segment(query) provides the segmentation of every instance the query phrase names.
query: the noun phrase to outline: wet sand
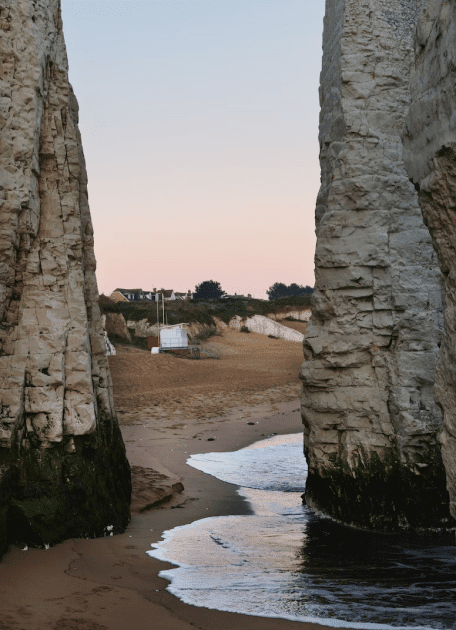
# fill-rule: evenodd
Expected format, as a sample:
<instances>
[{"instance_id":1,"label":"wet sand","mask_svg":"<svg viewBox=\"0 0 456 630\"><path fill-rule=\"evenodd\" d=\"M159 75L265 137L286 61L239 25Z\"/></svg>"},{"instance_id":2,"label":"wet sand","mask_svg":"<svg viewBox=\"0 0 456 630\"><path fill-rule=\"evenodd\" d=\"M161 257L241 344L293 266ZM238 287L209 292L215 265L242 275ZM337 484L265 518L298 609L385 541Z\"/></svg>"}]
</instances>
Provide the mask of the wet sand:
<instances>
[{"instance_id":1,"label":"wet sand","mask_svg":"<svg viewBox=\"0 0 456 630\"><path fill-rule=\"evenodd\" d=\"M176 406L172 390L181 387L179 378L201 381L202 362L159 356L170 368L172 378L160 378L164 371L144 353L126 350L111 361L116 399L129 458L132 465L134 490L132 522L123 535L94 540L70 540L47 550L12 547L0 563L0 630L151 630L235 630L285 630L289 628L316 629L324 626L227 613L186 605L165 590L168 582L158 577L158 572L171 566L145 555L152 543L160 540L163 531L210 516L249 513L249 506L236 495L236 487L218 480L186 465L189 454L235 450L274 433L283 434L301 431L296 370L291 377L285 372L302 361L300 343L287 349L274 339L269 346L262 338L257 343L264 351L261 358L252 358L250 369L246 367L245 355L228 353L222 356L238 356L243 366L243 378L224 379L235 367L235 361L212 360L208 388L200 387L197 394L190 394L187 406L183 390L181 407ZM122 390L124 378L136 384L143 403L132 404L136 391ZM199 416L205 399L212 408L223 409L225 413ZM158 373L150 390L144 390L150 383L149 367ZM125 373L124 353L131 359L128 378ZM273 349L266 367L267 349ZM250 349L254 350L254 339L250 337ZM270 372L276 377L270 387ZM236 348L234 338L227 347ZM141 385L140 371L146 372Z\"/></svg>"}]
</instances>

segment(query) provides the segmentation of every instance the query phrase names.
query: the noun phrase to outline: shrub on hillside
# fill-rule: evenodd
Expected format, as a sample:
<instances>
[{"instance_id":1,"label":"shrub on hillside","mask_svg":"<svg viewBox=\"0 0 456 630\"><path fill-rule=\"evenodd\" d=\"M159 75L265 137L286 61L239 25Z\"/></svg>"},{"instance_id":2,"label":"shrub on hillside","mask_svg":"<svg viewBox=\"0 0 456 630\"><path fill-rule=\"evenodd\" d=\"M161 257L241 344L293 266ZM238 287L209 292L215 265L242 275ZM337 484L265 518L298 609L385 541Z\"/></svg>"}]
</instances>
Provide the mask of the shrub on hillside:
<instances>
[{"instance_id":1,"label":"shrub on hillside","mask_svg":"<svg viewBox=\"0 0 456 630\"><path fill-rule=\"evenodd\" d=\"M102 294L100 297L99 303L102 314L110 313L119 313L123 315L125 320L139 321L146 318L148 319L149 323L154 324L157 320L157 309L156 304L152 303L137 304L126 302L114 302Z\"/></svg>"},{"instance_id":2,"label":"shrub on hillside","mask_svg":"<svg viewBox=\"0 0 456 630\"><path fill-rule=\"evenodd\" d=\"M307 285L305 286L294 283L287 285L283 283L275 282L266 292L268 296L269 300L274 300L282 298L298 296L305 295L311 295L315 289Z\"/></svg>"},{"instance_id":3,"label":"shrub on hillside","mask_svg":"<svg viewBox=\"0 0 456 630\"><path fill-rule=\"evenodd\" d=\"M193 340L197 342L204 341L214 336L221 336L221 333L215 328L206 328L193 337Z\"/></svg>"},{"instance_id":4,"label":"shrub on hillside","mask_svg":"<svg viewBox=\"0 0 456 630\"><path fill-rule=\"evenodd\" d=\"M193 299L204 300L219 300L226 294L221 287L220 283L212 280L208 280L201 283L195 287L195 292L193 295Z\"/></svg>"},{"instance_id":5,"label":"shrub on hillside","mask_svg":"<svg viewBox=\"0 0 456 630\"><path fill-rule=\"evenodd\" d=\"M310 295L302 295L298 296L288 297L276 299L269 303L269 312L279 312L286 309L286 307L292 306L295 307L310 308L312 299Z\"/></svg>"}]
</instances>

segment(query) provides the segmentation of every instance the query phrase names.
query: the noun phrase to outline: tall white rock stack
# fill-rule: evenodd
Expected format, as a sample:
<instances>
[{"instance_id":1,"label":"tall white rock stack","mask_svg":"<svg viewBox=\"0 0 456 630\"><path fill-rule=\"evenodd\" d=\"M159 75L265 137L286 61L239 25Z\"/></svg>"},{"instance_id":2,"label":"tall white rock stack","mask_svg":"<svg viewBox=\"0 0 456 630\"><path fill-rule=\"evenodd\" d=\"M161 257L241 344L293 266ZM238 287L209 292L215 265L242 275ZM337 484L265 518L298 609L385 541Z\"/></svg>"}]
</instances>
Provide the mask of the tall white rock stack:
<instances>
[{"instance_id":1,"label":"tall white rock stack","mask_svg":"<svg viewBox=\"0 0 456 630\"><path fill-rule=\"evenodd\" d=\"M415 187L410 181L404 164L401 136L410 101L409 81L415 26L422 2L413 0L326 0L320 99L321 186L316 209L316 285L312 318L307 329L304 348L306 359L301 374L303 389L302 415L305 427L305 452L309 467L306 495L308 505L342 522L361 527L388 530L441 526L449 523L449 502L438 436L442 426L442 414L434 401L432 391L443 322L440 273L428 230L424 225Z\"/></svg>"},{"instance_id":2,"label":"tall white rock stack","mask_svg":"<svg viewBox=\"0 0 456 630\"><path fill-rule=\"evenodd\" d=\"M419 20L415 43L416 61L413 68L411 85L412 100L404 136L404 154L409 173L419 192L419 199L425 221L430 231L438 255L444 282L445 321L444 334L437 372L435 391L436 400L443 409L444 427L441 435L442 453L447 475L448 490L450 494L452 515L456 518L456 3L442 0L428 0Z\"/></svg>"},{"instance_id":3,"label":"tall white rock stack","mask_svg":"<svg viewBox=\"0 0 456 630\"><path fill-rule=\"evenodd\" d=\"M115 412L98 302L92 228L87 197L87 179L78 124L78 105L68 81L68 67L61 20L60 0L1 0L0 5L0 425L0 552L11 539L37 544L49 544L70 536L96 536L106 533L108 525L121 532L129 520L130 472Z\"/></svg>"}]
</instances>

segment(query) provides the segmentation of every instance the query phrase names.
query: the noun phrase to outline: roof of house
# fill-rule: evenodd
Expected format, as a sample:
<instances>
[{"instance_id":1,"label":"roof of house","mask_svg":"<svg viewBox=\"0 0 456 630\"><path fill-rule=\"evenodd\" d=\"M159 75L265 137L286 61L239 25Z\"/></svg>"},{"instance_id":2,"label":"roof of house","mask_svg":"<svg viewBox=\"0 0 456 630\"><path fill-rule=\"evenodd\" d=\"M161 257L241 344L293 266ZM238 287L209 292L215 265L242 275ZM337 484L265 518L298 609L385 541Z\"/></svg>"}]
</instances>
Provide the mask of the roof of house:
<instances>
[{"instance_id":1,"label":"roof of house","mask_svg":"<svg viewBox=\"0 0 456 630\"><path fill-rule=\"evenodd\" d=\"M174 293L172 289L170 290L161 289L157 291L158 290L151 290L133 289L129 289L117 288L111 293L119 292L124 295L129 294L143 294L154 293L163 294L165 298L172 298L173 292L175 296L187 296L189 293L178 293L178 292Z\"/></svg>"},{"instance_id":2,"label":"roof of house","mask_svg":"<svg viewBox=\"0 0 456 630\"><path fill-rule=\"evenodd\" d=\"M151 297L147 297L151 294L155 292L151 291L144 291L141 289L128 289L116 288L111 295L117 292L123 295L127 300L134 299L134 301L142 301L146 302L153 301Z\"/></svg>"},{"instance_id":3,"label":"roof of house","mask_svg":"<svg viewBox=\"0 0 456 630\"><path fill-rule=\"evenodd\" d=\"M142 289L130 289L116 288L114 292L118 291L119 292L123 294L128 293L141 293L143 292Z\"/></svg>"}]
</instances>

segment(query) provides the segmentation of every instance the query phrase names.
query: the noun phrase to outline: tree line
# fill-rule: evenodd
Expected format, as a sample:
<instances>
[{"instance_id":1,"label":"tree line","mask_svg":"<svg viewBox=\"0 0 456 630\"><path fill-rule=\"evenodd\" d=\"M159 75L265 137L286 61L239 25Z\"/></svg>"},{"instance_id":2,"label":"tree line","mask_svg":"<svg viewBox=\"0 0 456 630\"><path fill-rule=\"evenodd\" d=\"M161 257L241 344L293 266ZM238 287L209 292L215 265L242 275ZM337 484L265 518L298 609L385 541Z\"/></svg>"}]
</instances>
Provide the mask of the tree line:
<instances>
[{"instance_id":1,"label":"tree line","mask_svg":"<svg viewBox=\"0 0 456 630\"><path fill-rule=\"evenodd\" d=\"M266 291L269 301L286 297L291 297L303 295L310 295L313 293L314 289L308 285L305 286L294 283L287 285L283 283L276 282ZM210 300L219 300L226 296L226 292L222 288L220 283L212 280L205 281L196 286L193 295L193 299Z\"/></svg>"},{"instance_id":2,"label":"tree line","mask_svg":"<svg viewBox=\"0 0 456 630\"><path fill-rule=\"evenodd\" d=\"M273 300L282 298L287 297L291 297L303 295L310 295L313 293L314 289L308 285L305 286L294 283L287 285L283 283L276 282L266 291L269 300Z\"/></svg>"}]
</instances>

